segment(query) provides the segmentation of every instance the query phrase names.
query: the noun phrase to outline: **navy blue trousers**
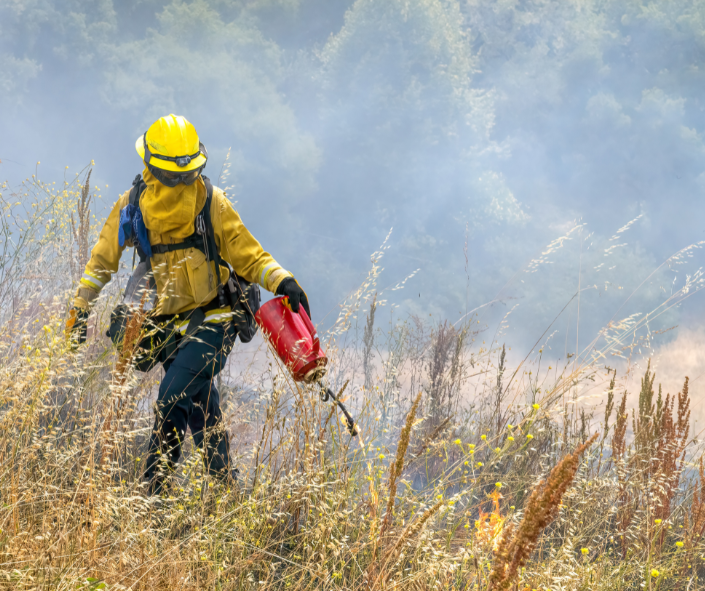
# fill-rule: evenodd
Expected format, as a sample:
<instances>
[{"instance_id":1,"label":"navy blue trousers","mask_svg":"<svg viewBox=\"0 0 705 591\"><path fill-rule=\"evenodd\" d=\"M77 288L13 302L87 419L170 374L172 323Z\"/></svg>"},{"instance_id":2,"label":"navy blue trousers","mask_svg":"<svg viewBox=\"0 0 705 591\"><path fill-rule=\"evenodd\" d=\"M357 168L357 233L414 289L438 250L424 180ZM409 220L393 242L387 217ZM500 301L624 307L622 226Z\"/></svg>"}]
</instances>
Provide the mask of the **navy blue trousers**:
<instances>
[{"instance_id":1,"label":"navy blue trousers","mask_svg":"<svg viewBox=\"0 0 705 591\"><path fill-rule=\"evenodd\" d=\"M177 344L181 345L176 354L163 362L165 374L160 386L156 407L156 418L150 441L145 476L151 481L157 473L162 457L169 469L173 469L181 454L181 447L188 427L191 431L195 444L200 448L204 448L204 459L209 474L224 478L229 472L229 443L223 423L219 395L214 379L224 366L235 340L236 332L231 322L223 323L204 323L192 337L177 336Z\"/></svg>"}]
</instances>

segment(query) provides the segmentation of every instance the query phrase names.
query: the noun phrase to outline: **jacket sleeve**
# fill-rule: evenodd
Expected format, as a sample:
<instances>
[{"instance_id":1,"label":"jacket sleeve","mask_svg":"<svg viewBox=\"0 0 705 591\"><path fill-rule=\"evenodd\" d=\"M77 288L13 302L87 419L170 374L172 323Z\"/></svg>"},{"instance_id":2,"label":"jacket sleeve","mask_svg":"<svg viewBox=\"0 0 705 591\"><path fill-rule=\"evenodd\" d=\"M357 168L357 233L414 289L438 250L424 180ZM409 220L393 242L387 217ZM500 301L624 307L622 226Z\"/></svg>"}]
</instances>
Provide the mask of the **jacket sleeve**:
<instances>
[{"instance_id":1,"label":"jacket sleeve","mask_svg":"<svg viewBox=\"0 0 705 591\"><path fill-rule=\"evenodd\" d=\"M120 247L118 242L119 219L121 210L127 202L129 195L129 190L119 198L109 215L101 231L97 242L91 251L91 255L79 284L73 303L74 307L88 310L103 288L110 280L113 273L117 272L120 258L125 247Z\"/></svg>"},{"instance_id":2,"label":"jacket sleeve","mask_svg":"<svg viewBox=\"0 0 705 591\"><path fill-rule=\"evenodd\" d=\"M214 187L213 198L212 217L214 232L221 257L230 264L236 273L251 283L257 283L265 289L274 293L283 279L292 275L280 266L274 258L265 250L244 225L239 215L220 189Z\"/></svg>"}]
</instances>

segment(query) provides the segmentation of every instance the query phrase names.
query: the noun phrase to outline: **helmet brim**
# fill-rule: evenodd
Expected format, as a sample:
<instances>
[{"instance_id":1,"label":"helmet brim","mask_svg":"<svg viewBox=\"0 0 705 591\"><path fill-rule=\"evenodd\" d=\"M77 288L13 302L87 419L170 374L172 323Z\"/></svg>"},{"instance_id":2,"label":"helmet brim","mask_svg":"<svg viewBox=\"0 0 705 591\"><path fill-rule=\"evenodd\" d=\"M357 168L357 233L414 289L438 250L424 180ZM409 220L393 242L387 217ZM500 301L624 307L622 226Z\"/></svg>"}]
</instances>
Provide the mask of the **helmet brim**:
<instances>
[{"instance_id":1,"label":"helmet brim","mask_svg":"<svg viewBox=\"0 0 705 591\"><path fill-rule=\"evenodd\" d=\"M204 166L207 160L202 151L196 158L192 159L188 165L181 167L174 162L152 157L150 160L150 165L159 169L171 172L190 172ZM144 160L145 154L143 139L143 135L141 135L136 139L135 148L140 157Z\"/></svg>"}]
</instances>

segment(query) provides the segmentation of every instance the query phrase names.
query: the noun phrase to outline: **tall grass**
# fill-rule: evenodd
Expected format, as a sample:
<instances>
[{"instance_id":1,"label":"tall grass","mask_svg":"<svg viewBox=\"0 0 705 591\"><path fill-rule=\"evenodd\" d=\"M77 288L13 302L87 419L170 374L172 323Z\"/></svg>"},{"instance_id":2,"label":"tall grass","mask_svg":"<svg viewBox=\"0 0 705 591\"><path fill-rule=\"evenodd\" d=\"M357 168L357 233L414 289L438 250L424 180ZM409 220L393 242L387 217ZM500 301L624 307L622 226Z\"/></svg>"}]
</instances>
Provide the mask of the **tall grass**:
<instances>
[{"instance_id":1,"label":"tall grass","mask_svg":"<svg viewBox=\"0 0 705 591\"><path fill-rule=\"evenodd\" d=\"M349 380L346 402L354 409L362 434L354 439L316 392L293 382L271 357L269 365L230 367L223 380L226 414L242 479L239 488L227 488L205 475L199 453L188 443L167 497L150 498L140 478L160 370L144 375L130 369L131 350L115 352L104 335L109 313L119 294L120 276L98 300L87 343L76 353L68 348L62 330L75 272L100 223L89 224L87 179L77 179L57 189L30 178L20 191L2 188L4 255L0 276L0 416L0 587L15 589L434 589L699 589L705 574L705 481L701 448L691 439L688 380L676 396L662 394L649 367L643 377L638 407L631 412L615 375L593 362L570 362L556 373L524 372L526 366L510 367L504 346L480 346L471 320L433 325L412 317L383 333L374 325L384 301L376 286L382 248L365 283L346 303L325 344L331 356L331 387ZM569 411L566 403L585 381L604 390L609 401L602 416ZM363 339L356 340L356 315L364 328Z\"/></svg>"}]
</instances>

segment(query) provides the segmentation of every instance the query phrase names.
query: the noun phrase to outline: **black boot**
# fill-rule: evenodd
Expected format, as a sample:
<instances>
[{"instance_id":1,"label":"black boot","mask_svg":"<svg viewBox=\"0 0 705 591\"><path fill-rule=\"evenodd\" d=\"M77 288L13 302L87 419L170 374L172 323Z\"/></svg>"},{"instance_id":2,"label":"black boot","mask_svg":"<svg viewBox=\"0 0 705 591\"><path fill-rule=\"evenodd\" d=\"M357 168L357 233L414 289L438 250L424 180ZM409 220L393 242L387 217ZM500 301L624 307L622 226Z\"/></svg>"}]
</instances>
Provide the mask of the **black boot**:
<instances>
[{"instance_id":1,"label":"black boot","mask_svg":"<svg viewBox=\"0 0 705 591\"><path fill-rule=\"evenodd\" d=\"M151 496L160 496L168 493L169 489L169 477L174 471L174 464L168 457L158 452L149 454L144 477L148 482L148 494Z\"/></svg>"},{"instance_id":2,"label":"black boot","mask_svg":"<svg viewBox=\"0 0 705 591\"><path fill-rule=\"evenodd\" d=\"M206 470L209 474L222 482L226 482L231 475L229 452L229 438L227 432L219 429L214 429L206 434L203 457Z\"/></svg>"}]
</instances>

